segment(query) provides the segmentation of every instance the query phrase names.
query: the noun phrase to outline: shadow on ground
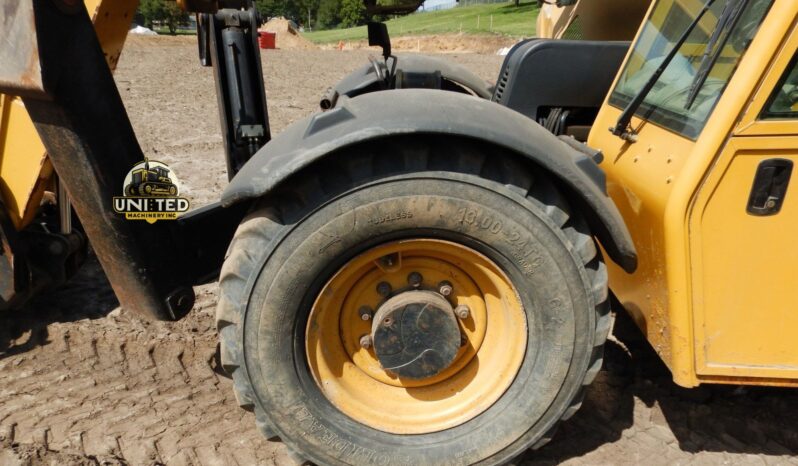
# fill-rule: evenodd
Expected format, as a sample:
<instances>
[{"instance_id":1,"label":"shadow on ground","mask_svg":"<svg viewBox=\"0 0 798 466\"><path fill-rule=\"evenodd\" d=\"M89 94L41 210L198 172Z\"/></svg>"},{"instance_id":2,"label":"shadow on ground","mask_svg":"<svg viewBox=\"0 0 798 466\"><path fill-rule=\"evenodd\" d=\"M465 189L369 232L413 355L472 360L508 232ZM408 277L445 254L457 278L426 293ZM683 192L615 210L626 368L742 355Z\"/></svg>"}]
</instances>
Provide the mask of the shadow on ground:
<instances>
[{"instance_id":1,"label":"shadow on ground","mask_svg":"<svg viewBox=\"0 0 798 466\"><path fill-rule=\"evenodd\" d=\"M661 464L671 463L675 459L703 452L784 456L795 456L798 452L798 390L781 388L713 385L690 389L681 388L673 383L670 372L627 317L619 316L615 334L629 351L616 343L607 342L604 369L587 391L583 406L573 418L562 424L557 434L547 446L536 452L530 451L523 458L523 465L550 465L585 456L587 463L619 462L618 449L613 448L614 459L600 454L602 447L622 440L631 444L620 450L632 452L649 450L661 455Z\"/></svg>"},{"instance_id":2,"label":"shadow on ground","mask_svg":"<svg viewBox=\"0 0 798 466\"><path fill-rule=\"evenodd\" d=\"M22 309L0 313L0 359L27 352L39 346L44 346L50 342L48 332L48 325L59 322L72 322L87 319L96 319L104 317L118 306L118 302L105 275L94 254L90 253L86 261L75 276L65 284L50 291L44 292L28 303Z\"/></svg>"}]
</instances>

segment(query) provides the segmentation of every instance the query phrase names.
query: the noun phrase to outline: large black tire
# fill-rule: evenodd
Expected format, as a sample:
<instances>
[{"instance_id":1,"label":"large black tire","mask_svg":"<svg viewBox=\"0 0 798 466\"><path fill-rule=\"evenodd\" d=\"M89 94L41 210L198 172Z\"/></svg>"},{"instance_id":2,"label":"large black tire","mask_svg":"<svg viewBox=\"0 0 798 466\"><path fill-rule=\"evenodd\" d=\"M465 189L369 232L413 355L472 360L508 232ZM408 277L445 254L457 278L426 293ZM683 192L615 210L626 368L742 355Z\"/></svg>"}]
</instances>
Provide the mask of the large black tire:
<instances>
[{"instance_id":1,"label":"large black tire","mask_svg":"<svg viewBox=\"0 0 798 466\"><path fill-rule=\"evenodd\" d=\"M242 222L228 251L220 279L221 294L217 312L222 364L232 377L240 406L255 411L259 428L269 438L279 436L300 459L320 464L504 464L530 448L537 448L549 441L558 422L571 416L580 406L584 390L601 368L603 347L610 325L606 269L582 217L572 210L550 176L514 156L482 143L429 137L371 143L335 155L326 163L303 174L266 199ZM518 290L528 320L527 354L511 387L485 412L454 428L428 434L404 436L375 430L346 417L325 398L308 371L303 341L308 312L319 290L337 269L356 254L383 242L408 237L444 238L476 249L500 266ZM398 221L369 222L394 212L412 213L390 217ZM475 214L465 221L457 213L462 209Z\"/></svg>"}]
</instances>

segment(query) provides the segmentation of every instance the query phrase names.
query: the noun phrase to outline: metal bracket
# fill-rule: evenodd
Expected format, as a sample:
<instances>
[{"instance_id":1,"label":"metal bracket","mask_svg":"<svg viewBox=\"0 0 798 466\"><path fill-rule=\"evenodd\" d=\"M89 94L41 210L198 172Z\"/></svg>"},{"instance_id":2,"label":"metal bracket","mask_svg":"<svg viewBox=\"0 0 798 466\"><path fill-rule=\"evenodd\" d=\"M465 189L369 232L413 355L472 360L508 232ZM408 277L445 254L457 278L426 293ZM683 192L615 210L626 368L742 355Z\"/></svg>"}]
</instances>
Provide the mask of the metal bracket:
<instances>
[{"instance_id":1,"label":"metal bracket","mask_svg":"<svg viewBox=\"0 0 798 466\"><path fill-rule=\"evenodd\" d=\"M213 14L198 14L198 40L201 63L206 66L213 66L222 132L227 161L228 175L230 180L252 156L271 139L266 97L262 75L262 64L257 42L257 29L260 23L260 18L255 7L245 10L223 9Z\"/></svg>"}]
</instances>

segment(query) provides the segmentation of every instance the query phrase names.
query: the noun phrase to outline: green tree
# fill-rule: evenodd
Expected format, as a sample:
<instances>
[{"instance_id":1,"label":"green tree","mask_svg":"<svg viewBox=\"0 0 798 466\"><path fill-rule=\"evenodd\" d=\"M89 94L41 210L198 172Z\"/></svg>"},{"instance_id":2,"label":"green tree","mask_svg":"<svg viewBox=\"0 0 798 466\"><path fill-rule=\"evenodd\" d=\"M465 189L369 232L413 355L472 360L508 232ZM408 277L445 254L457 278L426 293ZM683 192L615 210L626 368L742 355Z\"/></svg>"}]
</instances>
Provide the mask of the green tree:
<instances>
[{"instance_id":1,"label":"green tree","mask_svg":"<svg viewBox=\"0 0 798 466\"><path fill-rule=\"evenodd\" d=\"M175 0L141 0L139 7L139 12L144 21L144 26L152 29L155 21L165 23L171 34L175 34L178 26L184 24L188 21L188 14L179 7Z\"/></svg>"},{"instance_id":2,"label":"green tree","mask_svg":"<svg viewBox=\"0 0 798 466\"><path fill-rule=\"evenodd\" d=\"M341 0L320 0L319 6L316 19L318 27L326 29L336 27L341 21L339 13L341 8Z\"/></svg>"},{"instance_id":3,"label":"green tree","mask_svg":"<svg viewBox=\"0 0 798 466\"><path fill-rule=\"evenodd\" d=\"M340 7L340 18L341 20L340 25L345 28L353 27L364 23L365 15L365 7L362 0L341 0Z\"/></svg>"},{"instance_id":4,"label":"green tree","mask_svg":"<svg viewBox=\"0 0 798 466\"><path fill-rule=\"evenodd\" d=\"M141 0L139 7L139 11L144 21L143 25L148 28L153 29L153 21L160 21L165 15L165 5L163 4L163 0Z\"/></svg>"},{"instance_id":5,"label":"green tree","mask_svg":"<svg viewBox=\"0 0 798 466\"><path fill-rule=\"evenodd\" d=\"M296 19L300 24L304 24L307 30L312 29L317 21L317 16L320 5L320 0L298 0L297 3L300 9L299 14L300 17Z\"/></svg>"},{"instance_id":6,"label":"green tree","mask_svg":"<svg viewBox=\"0 0 798 466\"><path fill-rule=\"evenodd\" d=\"M279 16L289 17L289 18L293 17L296 12L296 8L294 4L291 0L256 0L255 4L257 9L263 18L266 19Z\"/></svg>"}]
</instances>

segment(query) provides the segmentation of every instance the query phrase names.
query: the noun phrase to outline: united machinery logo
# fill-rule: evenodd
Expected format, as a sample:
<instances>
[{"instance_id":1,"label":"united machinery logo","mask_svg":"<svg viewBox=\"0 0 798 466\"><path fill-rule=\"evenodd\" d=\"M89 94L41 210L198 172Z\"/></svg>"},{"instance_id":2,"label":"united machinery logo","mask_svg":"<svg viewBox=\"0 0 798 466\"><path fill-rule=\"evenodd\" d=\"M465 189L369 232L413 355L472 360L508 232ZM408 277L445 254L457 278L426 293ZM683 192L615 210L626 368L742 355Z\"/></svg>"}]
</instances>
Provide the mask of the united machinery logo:
<instances>
[{"instance_id":1,"label":"united machinery logo","mask_svg":"<svg viewBox=\"0 0 798 466\"><path fill-rule=\"evenodd\" d=\"M146 159L136 164L126 175L123 186L123 196L113 198L113 207L115 212L122 214L129 220L144 220L151 224L159 220L175 220L181 212L186 212L189 208L189 200L179 197L180 183L173 171L166 164L156 161L150 161Z\"/></svg>"}]
</instances>

